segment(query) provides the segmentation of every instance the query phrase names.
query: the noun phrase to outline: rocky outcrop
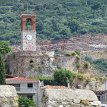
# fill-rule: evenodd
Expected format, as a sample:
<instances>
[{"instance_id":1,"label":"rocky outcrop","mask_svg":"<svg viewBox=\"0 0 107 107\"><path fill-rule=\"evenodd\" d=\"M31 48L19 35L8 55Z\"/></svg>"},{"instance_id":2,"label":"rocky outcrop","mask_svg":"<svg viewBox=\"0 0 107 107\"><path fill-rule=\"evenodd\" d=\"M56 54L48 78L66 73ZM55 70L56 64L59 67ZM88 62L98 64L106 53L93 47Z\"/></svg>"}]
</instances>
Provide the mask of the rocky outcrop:
<instances>
[{"instance_id":1,"label":"rocky outcrop","mask_svg":"<svg viewBox=\"0 0 107 107\"><path fill-rule=\"evenodd\" d=\"M98 101L97 97L94 93L93 91L81 89L71 90L73 89L45 89L44 94L42 98L42 107L93 107L94 104L95 107L99 107L100 106L100 102Z\"/></svg>"},{"instance_id":2,"label":"rocky outcrop","mask_svg":"<svg viewBox=\"0 0 107 107\"><path fill-rule=\"evenodd\" d=\"M14 86L4 85L0 85L0 107L18 107L18 97L16 93L15 87Z\"/></svg>"}]
</instances>

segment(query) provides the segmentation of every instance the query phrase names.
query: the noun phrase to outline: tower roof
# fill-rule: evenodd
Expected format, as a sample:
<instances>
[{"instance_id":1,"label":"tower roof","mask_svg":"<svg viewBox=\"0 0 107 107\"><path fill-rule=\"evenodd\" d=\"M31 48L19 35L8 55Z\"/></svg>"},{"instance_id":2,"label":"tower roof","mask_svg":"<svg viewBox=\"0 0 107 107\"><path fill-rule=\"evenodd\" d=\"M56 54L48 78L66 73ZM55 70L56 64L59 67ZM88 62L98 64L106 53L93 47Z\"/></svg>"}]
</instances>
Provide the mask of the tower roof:
<instances>
[{"instance_id":1,"label":"tower roof","mask_svg":"<svg viewBox=\"0 0 107 107\"><path fill-rule=\"evenodd\" d=\"M26 11L26 13L22 13L21 12L20 17L25 16L35 16L37 15L33 12L29 13L31 12L27 13Z\"/></svg>"}]
</instances>

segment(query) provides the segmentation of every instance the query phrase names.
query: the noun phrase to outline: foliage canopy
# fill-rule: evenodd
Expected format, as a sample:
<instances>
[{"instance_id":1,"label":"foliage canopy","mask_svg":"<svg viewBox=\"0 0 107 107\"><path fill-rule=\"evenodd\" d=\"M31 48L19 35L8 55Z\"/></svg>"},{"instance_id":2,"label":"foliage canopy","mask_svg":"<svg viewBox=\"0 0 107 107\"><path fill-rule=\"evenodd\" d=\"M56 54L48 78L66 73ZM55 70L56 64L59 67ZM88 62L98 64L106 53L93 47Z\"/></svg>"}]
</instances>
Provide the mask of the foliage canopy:
<instances>
[{"instance_id":1,"label":"foliage canopy","mask_svg":"<svg viewBox=\"0 0 107 107\"><path fill-rule=\"evenodd\" d=\"M62 69L59 69L55 70L54 77L54 82L58 85L63 85L67 86L68 82L71 83L73 79L74 74L70 71L66 69L60 68Z\"/></svg>"},{"instance_id":2,"label":"foliage canopy","mask_svg":"<svg viewBox=\"0 0 107 107\"><path fill-rule=\"evenodd\" d=\"M34 100L32 100L28 98L23 96L19 96L19 107L23 107L21 106L27 107L31 107L29 106L35 107L35 105L33 101Z\"/></svg>"},{"instance_id":3,"label":"foliage canopy","mask_svg":"<svg viewBox=\"0 0 107 107\"><path fill-rule=\"evenodd\" d=\"M5 54L11 51L10 50L10 49L7 43L2 41L0 41L0 85L4 85L5 83L6 71L5 66L4 59L3 59Z\"/></svg>"},{"instance_id":4,"label":"foliage canopy","mask_svg":"<svg viewBox=\"0 0 107 107\"><path fill-rule=\"evenodd\" d=\"M0 53L0 85L4 85L5 84L5 80L6 72L4 63L2 55Z\"/></svg>"},{"instance_id":5,"label":"foliage canopy","mask_svg":"<svg viewBox=\"0 0 107 107\"><path fill-rule=\"evenodd\" d=\"M0 41L0 53L4 55L9 52L11 51L11 50L6 42L2 41Z\"/></svg>"},{"instance_id":6,"label":"foliage canopy","mask_svg":"<svg viewBox=\"0 0 107 107\"><path fill-rule=\"evenodd\" d=\"M0 40L3 40L8 41L12 44L16 44L20 43L20 21L19 14L22 12L26 12L27 9L29 13L30 12L35 11L36 14L37 12L36 18L37 38L42 39L51 39L49 40L58 39L67 39L73 36L77 35L90 34L94 34L103 33L107 34L107 4L106 0L57 0L26 0L9 0L3 1L5 0L0 0Z\"/></svg>"}]
</instances>

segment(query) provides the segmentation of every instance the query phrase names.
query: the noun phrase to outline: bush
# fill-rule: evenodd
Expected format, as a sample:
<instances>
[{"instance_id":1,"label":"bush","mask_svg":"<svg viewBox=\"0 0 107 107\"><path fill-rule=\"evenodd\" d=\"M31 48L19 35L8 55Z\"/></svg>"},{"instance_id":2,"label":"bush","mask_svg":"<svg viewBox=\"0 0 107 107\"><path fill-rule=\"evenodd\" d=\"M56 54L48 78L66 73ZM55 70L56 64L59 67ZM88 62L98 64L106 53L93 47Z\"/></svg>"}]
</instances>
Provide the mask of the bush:
<instances>
[{"instance_id":1,"label":"bush","mask_svg":"<svg viewBox=\"0 0 107 107\"><path fill-rule=\"evenodd\" d=\"M73 73L70 71L66 69L57 69L56 71L55 69L54 76L54 81L56 84L57 85L62 85L67 86L68 82L70 82L71 83L74 77L74 73Z\"/></svg>"},{"instance_id":2,"label":"bush","mask_svg":"<svg viewBox=\"0 0 107 107\"><path fill-rule=\"evenodd\" d=\"M87 61L85 64L84 62L84 68L87 69L91 66L90 65Z\"/></svg>"},{"instance_id":3,"label":"bush","mask_svg":"<svg viewBox=\"0 0 107 107\"><path fill-rule=\"evenodd\" d=\"M107 80L107 78L105 77L99 77L99 81L103 83L103 82Z\"/></svg>"},{"instance_id":4,"label":"bush","mask_svg":"<svg viewBox=\"0 0 107 107\"><path fill-rule=\"evenodd\" d=\"M70 55L72 54L68 53L64 56L72 56Z\"/></svg>"},{"instance_id":5,"label":"bush","mask_svg":"<svg viewBox=\"0 0 107 107\"><path fill-rule=\"evenodd\" d=\"M81 66L81 64L77 64L76 67L77 68L79 69Z\"/></svg>"},{"instance_id":6,"label":"bush","mask_svg":"<svg viewBox=\"0 0 107 107\"><path fill-rule=\"evenodd\" d=\"M75 56L76 54L77 53L73 52L72 51L71 56Z\"/></svg>"},{"instance_id":7,"label":"bush","mask_svg":"<svg viewBox=\"0 0 107 107\"><path fill-rule=\"evenodd\" d=\"M44 85L54 85L54 81L52 77L45 77L41 76L43 77L38 77L39 80L44 82Z\"/></svg>"},{"instance_id":8,"label":"bush","mask_svg":"<svg viewBox=\"0 0 107 107\"><path fill-rule=\"evenodd\" d=\"M66 53L66 56L76 56L76 53L74 52L70 52Z\"/></svg>"},{"instance_id":9,"label":"bush","mask_svg":"<svg viewBox=\"0 0 107 107\"><path fill-rule=\"evenodd\" d=\"M76 58L76 62L79 62L80 58L81 57L77 55Z\"/></svg>"},{"instance_id":10,"label":"bush","mask_svg":"<svg viewBox=\"0 0 107 107\"><path fill-rule=\"evenodd\" d=\"M77 73L77 75L76 75L79 80L85 80L86 79L85 75L84 75L81 73Z\"/></svg>"},{"instance_id":11,"label":"bush","mask_svg":"<svg viewBox=\"0 0 107 107\"><path fill-rule=\"evenodd\" d=\"M5 76L6 72L4 61L2 55L0 53L0 85L5 85L5 81L6 75Z\"/></svg>"},{"instance_id":12,"label":"bush","mask_svg":"<svg viewBox=\"0 0 107 107\"><path fill-rule=\"evenodd\" d=\"M34 101L28 98L23 96L19 96L19 107L31 107L29 106L35 107L35 103L33 102Z\"/></svg>"}]
</instances>

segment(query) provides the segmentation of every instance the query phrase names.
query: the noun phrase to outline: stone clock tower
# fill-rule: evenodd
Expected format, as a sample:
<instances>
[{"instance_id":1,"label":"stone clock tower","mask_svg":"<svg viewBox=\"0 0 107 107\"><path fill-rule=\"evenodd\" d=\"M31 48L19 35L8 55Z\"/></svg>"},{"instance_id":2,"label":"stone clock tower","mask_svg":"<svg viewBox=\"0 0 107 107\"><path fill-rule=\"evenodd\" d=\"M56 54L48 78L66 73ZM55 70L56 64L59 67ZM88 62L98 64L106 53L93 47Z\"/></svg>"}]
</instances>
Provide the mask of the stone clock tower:
<instances>
[{"instance_id":1,"label":"stone clock tower","mask_svg":"<svg viewBox=\"0 0 107 107\"><path fill-rule=\"evenodd\" d=\"M35 14L21 14L21 43L22 51L36 51L36 18Z\"/></svg>"},{"instance_id":2,"label":"stone clock tower","mask_svg":"<svg viewBox=\"0 0 107 107\"><path fill-rule=\"evenodd\" d=\"M21 50L20 50L16 52L10 53L12 54L7 55L7 57L6 61L8 70L8 74L13 76L17 76L32 77L44 75L52 75L53 69L53 62L52 57L51 59L47 53L43 53L42 50L40 51L36 49L36 18L35 14L21 14L20 18L21 22L20 25L21 23ZM52 72L49 71L52 70Z\"/></svg>"}]
</instances>

